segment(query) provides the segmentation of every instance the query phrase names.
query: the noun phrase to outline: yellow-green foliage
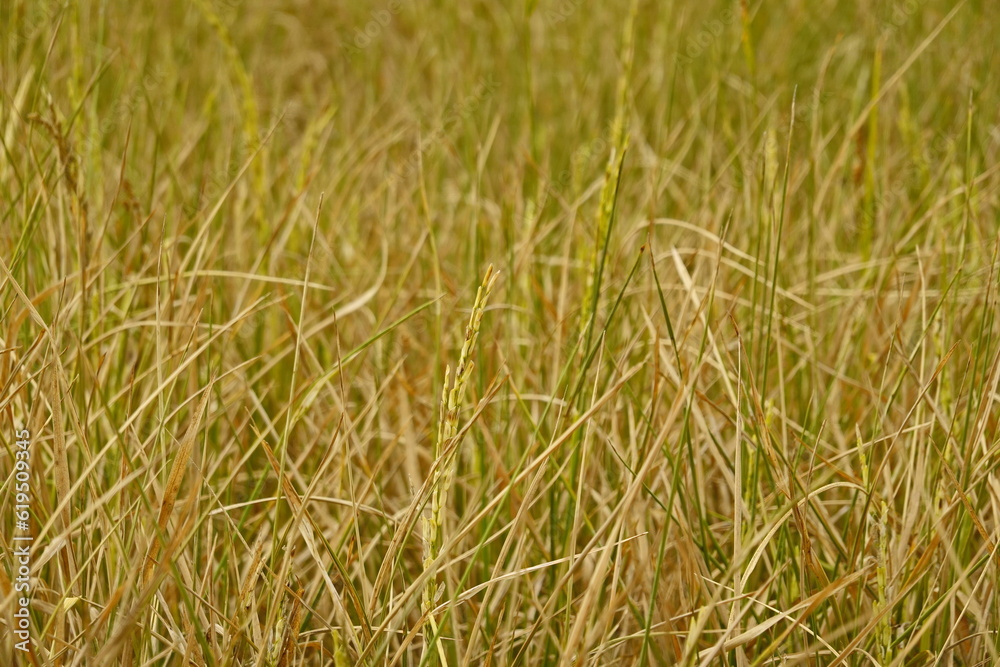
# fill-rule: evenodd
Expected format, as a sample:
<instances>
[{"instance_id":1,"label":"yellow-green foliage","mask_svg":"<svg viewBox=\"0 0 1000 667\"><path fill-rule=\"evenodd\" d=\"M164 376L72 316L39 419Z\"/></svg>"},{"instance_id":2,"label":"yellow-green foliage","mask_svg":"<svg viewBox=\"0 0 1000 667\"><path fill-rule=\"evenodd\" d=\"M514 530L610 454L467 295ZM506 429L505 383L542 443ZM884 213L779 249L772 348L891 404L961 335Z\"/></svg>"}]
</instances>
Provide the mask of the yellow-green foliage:
<instances>
[{"instance_id":1,"label":"yellow-green foliage","mask_svg":"<svg viewBox=\"0 0 1000 667\"><path fill-rule=\"evenodd\" d=\"M1000 16L989 1L767 2L760 0L528 0L524 2L6 0L0 3L0 666L602 666L769 667L773 665L920 667L1000 664L1000 238L1000 52L994 47ZM32 654L16 648L19 609L27 608ZM27 575L13 550L32 535ZM30 473L17 440L30 431Z\"/></svg>"}]
</instances>

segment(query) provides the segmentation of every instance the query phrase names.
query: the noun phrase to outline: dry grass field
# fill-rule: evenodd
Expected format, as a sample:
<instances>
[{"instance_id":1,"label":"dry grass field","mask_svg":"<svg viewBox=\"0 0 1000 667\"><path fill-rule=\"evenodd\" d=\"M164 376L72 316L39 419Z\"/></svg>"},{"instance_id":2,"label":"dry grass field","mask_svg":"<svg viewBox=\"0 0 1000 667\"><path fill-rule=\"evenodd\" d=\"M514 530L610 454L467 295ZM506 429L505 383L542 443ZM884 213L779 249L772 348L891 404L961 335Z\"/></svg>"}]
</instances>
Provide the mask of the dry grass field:
<instances>
[{"instance_id":1,"label":"dry grass field","mask_svg":"<svg viewBox=\"0 0 1000 667\"><path fill-rule=\"evenodd\" d=\"M1000 664L1000 76L1000 7L983 1L517 0L510 2L227 0L176 2L0 0L0 664L44 666L315 666L822 665L916 667Z\"/></svg>"}]
</instances>

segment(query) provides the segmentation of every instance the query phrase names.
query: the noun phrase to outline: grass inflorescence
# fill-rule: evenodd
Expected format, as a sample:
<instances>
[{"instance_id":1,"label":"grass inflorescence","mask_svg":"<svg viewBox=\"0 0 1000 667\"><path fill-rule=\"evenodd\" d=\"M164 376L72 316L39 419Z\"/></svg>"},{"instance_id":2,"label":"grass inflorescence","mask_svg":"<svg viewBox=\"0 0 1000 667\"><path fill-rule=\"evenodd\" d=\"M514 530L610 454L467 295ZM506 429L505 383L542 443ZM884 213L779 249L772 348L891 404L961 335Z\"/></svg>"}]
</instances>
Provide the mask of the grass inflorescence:
<instances>
[{"instance_id":1,"label":"grass inflorescence","mask_svg":"<svg viewBox=\"0 0 1000 667\"><path fill-rule=\"evenodd\" d=\"M453 378L450 366L446 367L442 391L437 437L434 443L432 462L434 474L431 486L431 502L422 519L422 532L425 545L424 567L429 576L423 592L422 605L423 612L429 616L429 624L437 634L433 612L444 590L439 586L434 569L442 548L447 509L449 505L451 487L453 483L458 450L459 413L463 406L469 378L476 366L473 357L486 304L499 275L490 264L477 292L465 333L465 337ZM438 650L438 638L433 646L428 646L429 652Z\"/></svg>"}]
</instances>

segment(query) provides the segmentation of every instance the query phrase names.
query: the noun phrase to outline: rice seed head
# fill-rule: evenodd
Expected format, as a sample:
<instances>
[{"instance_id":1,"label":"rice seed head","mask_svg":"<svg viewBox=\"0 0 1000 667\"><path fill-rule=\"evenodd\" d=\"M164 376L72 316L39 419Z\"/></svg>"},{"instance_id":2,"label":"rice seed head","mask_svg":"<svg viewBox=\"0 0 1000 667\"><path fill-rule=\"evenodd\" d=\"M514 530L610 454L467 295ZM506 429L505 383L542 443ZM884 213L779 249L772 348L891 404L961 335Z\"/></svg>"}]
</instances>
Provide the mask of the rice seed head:
<instances>
[{"instance_id":1,"label":"rice seed head","mask_svg":"<svg viewBox=\"0 0 1000 667\"><path fill-rule=\"evenodd\" d=\"M473 356L477 342L487 302L499 276L491 264L487 269L477 294L466 328L465 336L458 363L453 374L450 366L446 367L441 399L437 440L434 445L435 477L432 487L429 511L425 510L421 520L424 541L423 566L425 572L431 570L443 543L443 526L445 511L454 477L457 448L451 442L458 432L459 414L463 405L468 379L475 366ZM435 605L444 591L437 586L436 573L431 573L423 592L421 609L427 614Z\"/></svg>"}]
</instances>

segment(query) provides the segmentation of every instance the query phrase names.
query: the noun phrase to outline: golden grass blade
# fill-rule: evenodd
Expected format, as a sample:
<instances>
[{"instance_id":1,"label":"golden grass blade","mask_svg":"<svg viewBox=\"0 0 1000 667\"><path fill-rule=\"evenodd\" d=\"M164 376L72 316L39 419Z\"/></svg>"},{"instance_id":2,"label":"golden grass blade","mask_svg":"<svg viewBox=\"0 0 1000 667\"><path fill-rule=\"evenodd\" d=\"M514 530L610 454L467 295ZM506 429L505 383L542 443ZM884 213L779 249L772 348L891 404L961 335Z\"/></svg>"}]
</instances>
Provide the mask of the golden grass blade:
<instances>
[{"instance_id":1,"label":"golden grass blade","mask_svg":"<svg viewBox=\"0 0 1000 667\"><path fill-rule=\"evenodd\" d=\"M157 527L144 560L141 579L142 586L147 586L150 582L159 552L161 535L166 535L169 521L190 461L201 425L215 382L214 375L203 390L202 397L193 415L186 434L180 444L170 470L166 484L163 490L157 520Z\"/></svg>"}]
</instances>

